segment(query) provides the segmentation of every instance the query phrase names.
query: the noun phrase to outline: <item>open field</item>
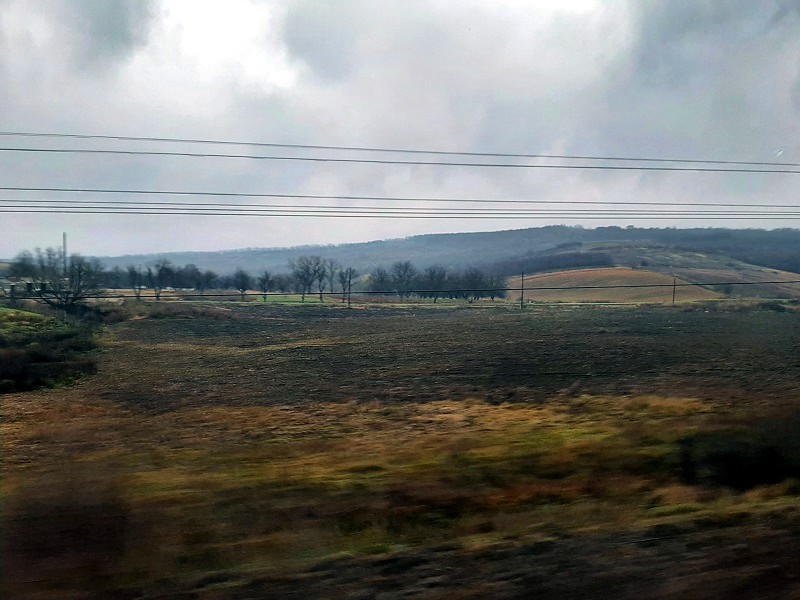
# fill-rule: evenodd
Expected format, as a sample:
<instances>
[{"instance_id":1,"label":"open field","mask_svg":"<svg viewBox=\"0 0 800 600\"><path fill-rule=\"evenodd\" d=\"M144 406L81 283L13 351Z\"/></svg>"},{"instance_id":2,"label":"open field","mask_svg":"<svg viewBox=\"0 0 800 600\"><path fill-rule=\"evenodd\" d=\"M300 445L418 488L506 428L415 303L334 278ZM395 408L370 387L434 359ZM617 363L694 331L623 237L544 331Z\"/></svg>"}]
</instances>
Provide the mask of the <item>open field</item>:
<instances>
[{"instance_id":1,"label":"open field","mask_svg":"<svg viewBox=\"0 0 800 600\"><path fill-rule=\"evenodd\" d=\"M673 286L673 277L653 271L620 267L602 268L582 269L525 276L525 298L532 301L549 302L601 302L624 303L672 303L672 287L589 289L551 290L537 290L536 287L559 287L584 286L595 287L625 285L642 285ZM721 298L721 294L699 287L676 287L676 302L686 302ZM520 277L513 277L508 280L509 287L520 288ZM520 292L509 292L510 300L519 300ZM686 284L686 280L678 279L677 284Z\"/></svg>"},{"instance_id":2,"label":"open field","mask_svg":"<svg viewBox=\"0 0 800 600\"><path fill-rule=\"evenodd\" d=\"M800 426L800 313L795 308L724 310L707 307L439 310L218 303L176 303L173 310L107 325L101 334L97 373L69 387L3 395L4 597L42 598L124 597L227 598L397 598L638 597L683 598L752 597L755 589L771 597L799 594L800 554L795 541L800 528L800 466L797 443Z\"/></svg>"},{"instance_id":3,"label":"open field","mask_svg":"<svg viewBox=\"0 0 800 600\"><path fill-rule=\"evenodd\" d=\"M634 244L603 243L587 245L584 249L607 252L617 264L634 266L672 276L676 276L689 282L741 282L749 285L721 286L715 290L737 297L790 298L800 298L800 283L782 283L800 281L800 274L747 263L725 254L703 253L652 244ZM763 285L756 284L764 281L777 282Z\"/></svg>"}]
</instances>

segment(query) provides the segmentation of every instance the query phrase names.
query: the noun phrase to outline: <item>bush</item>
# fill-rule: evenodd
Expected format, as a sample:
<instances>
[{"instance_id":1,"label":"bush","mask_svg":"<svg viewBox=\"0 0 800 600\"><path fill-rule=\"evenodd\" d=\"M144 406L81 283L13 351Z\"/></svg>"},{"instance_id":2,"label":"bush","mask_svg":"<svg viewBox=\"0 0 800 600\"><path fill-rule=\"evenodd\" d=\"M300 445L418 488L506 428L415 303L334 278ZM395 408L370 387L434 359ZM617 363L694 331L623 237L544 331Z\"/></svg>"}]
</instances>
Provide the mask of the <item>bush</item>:
<instances>
[{"instance_id":1,"label":"bush","mask_svg":"<svg viewBox=\"0 0 800 600\"><path fill-rule=\"evenodd\" d=\"M95 371L96 367L94 357L82 355L88 351L94 349L96 345L89 331L82 328L51 325L53 329L43 329L31 331L13 331L0 336L0 393L28 390L43 386L52 385Z\"/></svg>"},{"instance_id":2,"label":"bush","mask_svg":"<svg viewBox=\"0 0 800 600\"><path fill-rule=\"evenodd\" d=\"M741 491L761 485L775 484L787 479L800 477L800 412L769 415L748 427L703 433L680 441L680 477L684 483L703 483L726 486Z\"/></svg>"}]
</instances>

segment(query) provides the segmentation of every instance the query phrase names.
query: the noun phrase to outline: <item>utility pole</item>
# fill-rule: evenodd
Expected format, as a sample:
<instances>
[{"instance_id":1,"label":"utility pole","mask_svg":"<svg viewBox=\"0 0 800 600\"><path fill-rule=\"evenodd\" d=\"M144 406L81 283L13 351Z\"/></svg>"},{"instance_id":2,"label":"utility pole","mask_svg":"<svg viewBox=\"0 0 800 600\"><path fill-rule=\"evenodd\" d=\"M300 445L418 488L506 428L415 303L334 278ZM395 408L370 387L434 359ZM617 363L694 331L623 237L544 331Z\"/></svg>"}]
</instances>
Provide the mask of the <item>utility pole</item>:
<instances>
[{"instance_id":1,"label":"utility pole","mask_svg":"<svg viewBox=\"0 0 800 600\"><path fill-rule=\"evenodd\" d=\"M674 276L673 280L672 293L672 305L676 304L675 303L676 295L676 279Z\"/></svg>"},{"instance_id":2,"label":"utility pole","mask_svg":"<svg viewBox=\"0 0 800 600\"><path fill-rule=\"evenodd\" d=\"M63 276L64 280L63 285L68 289L72 287L67 282L68 275L67 260L67 233L62 231L62 242L63 264ZM62 315L64 324L67 320L66 315L66 304L65 304Z\"/></svg>"},{"instance_id":3,"label":"utility pole","mask_svg":"<svg viewBox=\"0 0 800 600\"><path fill-rule=\"evenodd\" d=\"M520 289L521 293L520 298L520 308L524 310L524 271L521 271Z\"/></svg>"}]
</instances>

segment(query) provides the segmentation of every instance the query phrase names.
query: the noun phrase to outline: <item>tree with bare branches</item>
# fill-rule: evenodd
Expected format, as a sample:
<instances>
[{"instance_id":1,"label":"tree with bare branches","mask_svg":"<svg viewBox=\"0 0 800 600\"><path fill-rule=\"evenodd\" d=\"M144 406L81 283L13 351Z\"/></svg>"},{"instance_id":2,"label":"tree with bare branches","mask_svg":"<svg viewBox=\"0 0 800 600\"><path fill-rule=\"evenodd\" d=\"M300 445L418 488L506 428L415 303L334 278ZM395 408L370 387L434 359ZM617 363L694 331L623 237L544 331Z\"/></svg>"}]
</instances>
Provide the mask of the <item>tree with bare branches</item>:
<instances>
[{"instance_id":1,"label":"tree with bare branches","mask_svg":"<svg viewBox=\"0 0 800 600\"><path fill-rule=\"evenodd\" d=\"M237 268L231 279L234 288L240 293L242 302L244 302L246 292L252 287L252 277L245 271L241 268Z\"/></svg>"},{"instance_id":2,"label":"tree with bare branches","mask_svg":"<svg viewBox=\"0 0 800 600\"><path fill-rule=\"evenodd\" d=\"M263 270L258 276L256 280L257 285L259 290L262 294L263 300L265 303L267 300L267 295L273 287L273 281L274 279L271 273L267 270Z\"/></svg>"},{"instance_id":3,"label":"tree with bare branches","mask_svg":"<svg viewBox=\"0 0 800 600\"><path fill-rule=\"evenodd\" d=\"M338 276L339 282L342 289L342 300L343 304L347 300L349 306L349 300L351 295L353 278L354 280L358 275L357 271L351 267L338 270Z\"/></svg>"},{"instance_id":4,"label":"tree with bare branches","mask_svg":"<svg viewBox=\"0 0 800 600\"><path fill-rule=\"evenodd\" d=\"M48 248L44 250L37 248L34 254L27 252L20 253L11 265L12 276L27 278L32 281L37 299L55 308L69 310L100 294L100 287L104 273L104 266L96 259L88 259L76 253L66 257L62 249Z\"/></svg>"}]
</instances>

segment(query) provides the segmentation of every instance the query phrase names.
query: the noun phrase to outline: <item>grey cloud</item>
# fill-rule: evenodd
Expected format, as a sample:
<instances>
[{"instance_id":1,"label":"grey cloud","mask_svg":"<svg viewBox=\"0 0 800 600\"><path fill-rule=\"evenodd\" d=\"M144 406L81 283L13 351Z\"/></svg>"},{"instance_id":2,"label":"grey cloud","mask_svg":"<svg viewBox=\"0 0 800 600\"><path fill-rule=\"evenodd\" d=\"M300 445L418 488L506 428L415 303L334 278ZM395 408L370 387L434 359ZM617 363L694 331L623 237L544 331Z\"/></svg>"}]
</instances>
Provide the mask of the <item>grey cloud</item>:
<instances>
[{"instance_id":1,"label":"grey cloud","mask_svg":"<svg viewBox=\"0 0 800 600\"><path fill-rule=\"evenodd\" d=\"M285 50L297 77L285 86L260 85L233 61L231 69L203 71L180 43L180 24L165 19L163 9L135 2L50 2L31 6L61 7L46 19L56 25L57 39L24 38L25 15L16 15L18 51L0 53L0 105L7 120L28 128L250 140L350 145L586 154L668 155L766 160L782 149L782 159L800 162L800 84L800 16L797 2L600 2L589 12L539 10L535 4L425 1L248 3L250 7L277 7L263 34L267 62ZM676 176L672 175L270 163L266 161L97 160L40 158L0 162L0 175L14 183L325 194L622 200L746 199L753 202L786 201L797 181L786 177ZM285 245L395 237L414 233L527 226L532 222L260 220L188 218L178 223L156 218L57 217L17 218L18 228L0 243L0 255L56 238L66 226L82 251L99 254L139 251ZM75 59L64 63L58 55L65 43ZM11 5L20 10L22 3L0 0L0 11ZM140 60L124 62L141 48Z\"/></svg>"},{"instance_id":2,"label":"grey cloud","mask_svg":"<svg viewBox=\"0 0 800 600\"><path fill-rule=\"evenodd\" d=\"M355 21L358 17L357 13L346 10L345 4L323 1L305 0L291 5L284 21L284 38L288 51L308 65L315 74L325 79L343 79L349 75L357 59L355 52L355 41L358 25Z\"/></svg>"},{"instance_id":3,"label":"grey cloud","mask_svg":"<svg viewBox=\"0 0 800 600\"><path fill-rule=\"evenodd\" d=\"M634 58L640 71L654 84L681 85L693 83L693 78L698 75L714 77L717 70L729 60L731 51L743 46L760 43L766 25L775 19L785 6L777 2L757 3L746 0L719 2L712 0L638 3L638 32L639 42Z\"/></svg>"},{"instance_id":4,"label":"grey cloud","mask_svg":"<svg viewBox=\"0 0 800 600\"><path fill-rule=\"evenodd\" d=\"M85 69L105 69L126 58L138 48L146 44L151 24L157 13L153 0L81 0L77 2L68 2L64 8L62 24L70 28L67 34L73 41L73 53L78 65Z\"/></svg>"},{"instance_id":5,"label":"grey cloud","mask_svg":"<svg viewBox=\"0 0 800 600\"><path fill-rule=\"evenodd\" d=\"M630 4L634 15L630 49L607 76L592 122L591 135L598 146L620 152L626 147L636 148L640 153L706 156L763 160L777 147L799 153L796 137L800 123L792 98L797 74L800 39L797 19L790 19L779 29L766 27L781 7L780 2L758 3L687 3L676 2L634 3Z\"/></svg>"}]
</instances>

